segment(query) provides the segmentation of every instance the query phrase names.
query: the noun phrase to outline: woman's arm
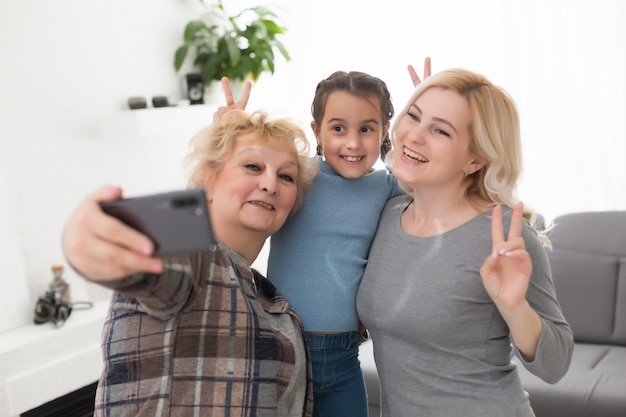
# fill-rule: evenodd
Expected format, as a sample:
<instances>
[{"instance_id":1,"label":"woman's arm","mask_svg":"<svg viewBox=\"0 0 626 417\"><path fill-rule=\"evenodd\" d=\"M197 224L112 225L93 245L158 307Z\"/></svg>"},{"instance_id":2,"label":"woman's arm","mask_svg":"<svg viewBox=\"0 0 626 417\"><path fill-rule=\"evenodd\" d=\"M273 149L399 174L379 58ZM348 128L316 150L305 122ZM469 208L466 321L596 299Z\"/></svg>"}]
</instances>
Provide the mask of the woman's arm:
<instances>
[{"instance_id":1,"label":"woman's arm","mask_svg":"<svg viewBox=\"0 0 626 417\"><path fill-rule=\"evenodd\" d=\"M492 218L492 253L485 261L480 271L485 288L509 327L513 342L527 368L533 373L547 382L556 382L564 375L568 368L573 350L573 334L560 309L551 277L549 262L545 250L535 235L527 235L529 251L523 236L523 208L521 203L514 208L507 240L504 237L501 206L494 208Z\"/></svg>"}]
</instances>

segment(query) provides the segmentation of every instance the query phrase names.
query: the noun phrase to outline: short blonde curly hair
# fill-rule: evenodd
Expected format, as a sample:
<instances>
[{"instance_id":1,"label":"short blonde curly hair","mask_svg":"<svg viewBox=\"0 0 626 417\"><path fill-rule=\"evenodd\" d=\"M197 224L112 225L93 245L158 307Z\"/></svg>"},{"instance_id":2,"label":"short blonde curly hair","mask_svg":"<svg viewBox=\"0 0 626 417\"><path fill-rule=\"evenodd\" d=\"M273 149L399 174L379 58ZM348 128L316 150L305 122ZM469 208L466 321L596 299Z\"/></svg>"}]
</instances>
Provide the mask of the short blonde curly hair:
<instances>
[{"instance_id":1,"label":"short blonde curly hair","mask_svg":"<svg viewBox=\"0 0 626 417\"><path fill-rule=\"evenodd\" d=\"M271 119L267 113L260 111L249 113L242 110L231 110L224 114L220 120L198 132L189 142L189 151L184 160L184 164L187 175L187 188L203 186L207 182L212 182L237 145L242 141L247 140L253 143L262 143L277 149L285 150L296 156L298 172L296 180L297 192L296 201L290 215L294 213L301 207L306 193L312 185L314 178L318 171L318 167L309 156L310 146L303 129L298 123L286 118Z\"/></svg>"}]
</instances>

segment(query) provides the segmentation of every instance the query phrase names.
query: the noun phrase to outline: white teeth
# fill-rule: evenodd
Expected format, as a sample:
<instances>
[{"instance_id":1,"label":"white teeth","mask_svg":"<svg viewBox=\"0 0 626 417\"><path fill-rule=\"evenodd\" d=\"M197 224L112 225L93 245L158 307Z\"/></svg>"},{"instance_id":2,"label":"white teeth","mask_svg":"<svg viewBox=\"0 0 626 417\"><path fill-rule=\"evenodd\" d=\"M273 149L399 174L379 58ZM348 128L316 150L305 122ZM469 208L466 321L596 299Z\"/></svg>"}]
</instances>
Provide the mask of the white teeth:
<instances>
[{"instance_id":1,"label":"white teeth","mask_svg":"<svg viewBox=\"0 0 626 417\"><path fill-rule=\"evenodd\" d=\"M343 158L348 161L351 162L357 162L363 159L363 157L345 156Z\"/></svg>"},{"instance_id":2,"label":"white teeth","mask_svg":"<svg viewBox=\"0 0 626 417\"><path fill-rule=\"evenodd\" d=\"M410 158L424 163L429 161L427 158L422 155L418 153L414 152L411 151L406 148L403 149L405 155Z\"/></svg>"}]
</instances>

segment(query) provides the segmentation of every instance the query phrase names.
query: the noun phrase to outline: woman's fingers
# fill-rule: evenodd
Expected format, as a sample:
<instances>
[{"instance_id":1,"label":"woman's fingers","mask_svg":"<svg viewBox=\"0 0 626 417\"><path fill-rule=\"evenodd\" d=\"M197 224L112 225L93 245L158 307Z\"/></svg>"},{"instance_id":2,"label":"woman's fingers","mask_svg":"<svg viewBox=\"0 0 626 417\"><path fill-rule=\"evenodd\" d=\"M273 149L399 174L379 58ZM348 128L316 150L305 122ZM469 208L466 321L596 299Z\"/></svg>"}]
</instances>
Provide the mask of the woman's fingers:
<instances>
[{"instance_id":1,"label":"woman's fingers","mask_svg":"<svg viewBox=\"0 0 626 417\"><path fill-rule=\"evenodd\" d=\"M213 123L217 123L223 116L228 110L229 109L225 106L219 106L216 110L213 115Z\"/></svg>"},{"instance_id":2,"label":"woman's fingers","mask_svg":"<svg viewBox=\"0 0 626 417\"><path fill-rule=\"evenodd\" d=\"M101 217L98 213L97 226L93 228L94 238L111 245L129 250L138 254L145 256L150 256L154 251L154 244L149 238L140 232L128 226L116 218L112 216L102 213Z\"/></svg>"},{"instance_id":3,"label":"woman's fingers","mask_svg":"<svg viewBox=\"0 0 626 417\"><path fill-rule=\"evenodd\" d=\"M417 86L422 81L417 73L415 69L412 65L408 65L407 69L408 69L410 76L414 86ZM424 80L429 77L430 77L431 73L431 61L429 57L426 57L424 63Z\"/></svg>"},{"instance_id":4,"label":"woman's fingers","mask_svg":"<svg viewBox=\"0 0 626 417\"><path fill-rule=\"evenodd\" d=\"M512 216L510 229L508 235L508 240L521 236L522 225L523 213L523 204L524 203L520 202L515 205Z\"/></svg>"},{"instance_id":5,"label":"woman's fingers","mask_svg":"<svg viewBox=\"0 0 626 417\"><path fill-rule=\"evenodd\" d=\"M222 77L221 80L222 86L224 93L226 107L229 109L238 109L245 110L250 96L252 85L252 83L249 79L244 82L242 93L238 100L235 102L230 83L230 80L226 77Z\"/></svg>"},{"instance_id":6,"label":"woman's fingers","mask_svg":"<svg viewBox=\"0 0 626 417\"><path fill-rule=\"evenodd\" d=\"M421 81L418 74L417 73L414 68L410 63L407 67L413 86L417 86Z\"/></svg>"},{"instance_id":7,"label":"woman's fingers","mask_svg":"<svg viewBox=\"0 0 626 417\"><path fill-rule=\"evenodd\" d=\"M514 208L506 241L504 235L504 230L502 218L502 207L499 205L495 206L492 213L492 256L495 257L499 254L502 255L509 255L512 251L520 249L524 250L525 246L525 242L521 236L523 216L523 203L519 202Z\"/></svg>"},{"instance_id":8,"label":"woman's fingers","mask_svg":"<svg viewBox=\"0 0 626 417\"><path fill-rule=\"evenodd\" d=\"M148 237L131 228L115 218L104 213L98 204L103 201L110 201L121 197L122 193L120 187L107 187L99 189L87 197L78 207L66 224L63 235L63 250L68 262L85 276L96 280L117 279L138 271L157 272L162 268L162 261L151 257L154 250L154 245Z\"/></svg>"},{"instance_id":9,"label":"woman's fingers","mask_svg":"<svg viewBox=\"0 0 626 417\"><path fill-rule=\"evenodd\" d=\"M235 104L229 79L226 77L222 77L221 82L224 94L226 106L229 107L234 105Z\"/></svg>"},{"instance_id":10,"label":"woman's fingers","mask_svg":"<svg viewBox=\"0 0 626 417\"><path fill-rule=\"evenodd\" d=\"M243 110L245 110L246 107L250 96L252 86L252 82L248 80L244 83L242 94L236 104L236 108Z\"/></svg>"},{"instance_id":11,"label":"woman's fingers","mask_svg":"<svg viewBox=\"0 0 626 417\"><path fill-rule=\"evenodd\" d=\"M504 247L504 236L502 220L502 210L501 205L497 205L493 208L492 213L492 256L495 257Z\"/></svg>"},{"instance_id":12,"label":"woman's fingers","mask_svg":"<svg viewBox=\"0 0 626 417\"><path fill-rule=\"evenodd\" d=\"M226 77L222 77L221 80L225 101L225 106L219 106L213 115L213 123L217 123L227 111L235 109L245 110L250 96L252 86L252 82L248 80L244 84L242 93L238 100L235 102L230 83L230 80Z\"/></svg>"},{"instance_id":13,"label":"woman's fingers","mask_svg":"<svg viewBox=\"0 0 626 417\"><path fill-rule=\"evenodd\" d=\"M71 264L78 270L87 277L94 280L103 281L110 281L119 279L128 276L137 272L145 272L160 273L162 270L162 264L161 260L154 258L129 250L125 247L112 244L109 242L93 236L80 241L80 245L88 248L88 250L83 250L79 249L76 253Z\"/></svg>"},{"instance_id":14,"label":"woman's fingers","mask_svg":"<svg viewBox=\"0 0 626 417\"><path fill-rule=\"evenodd\" d=\"M430 57L426 57L424 63L424 79L425 79L431 76L431 61Z\"/></svg>"}]
</instances>

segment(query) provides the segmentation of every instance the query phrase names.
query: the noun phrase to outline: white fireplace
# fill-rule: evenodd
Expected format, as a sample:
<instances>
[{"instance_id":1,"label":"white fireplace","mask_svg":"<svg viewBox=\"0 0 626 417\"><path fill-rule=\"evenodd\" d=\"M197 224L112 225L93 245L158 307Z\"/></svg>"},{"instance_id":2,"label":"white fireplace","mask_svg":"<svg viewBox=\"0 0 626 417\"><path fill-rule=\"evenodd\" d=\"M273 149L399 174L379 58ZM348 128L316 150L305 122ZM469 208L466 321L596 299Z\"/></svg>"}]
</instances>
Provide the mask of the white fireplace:
<instances>
[{"instance_id":1,"label":"white fireplace","mask_svg":"<svg viewBox=\"0 0 626 417\"><path fill-rule=\"evenodd\" d=\"M30 324L0 334L0 417L16 417L25 412L92 383L98 379L102 370L102 359L100 347L102 325L108 308L108 301L96 303L90 310L74 310L64 325L59 328L50 323L40 325Z\"/></svg>"}]
</instances>

